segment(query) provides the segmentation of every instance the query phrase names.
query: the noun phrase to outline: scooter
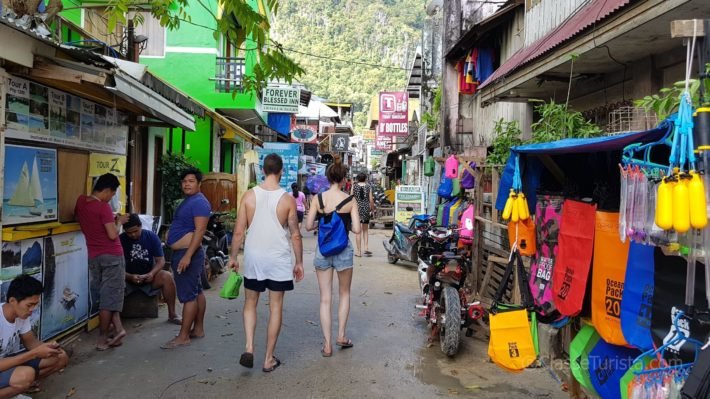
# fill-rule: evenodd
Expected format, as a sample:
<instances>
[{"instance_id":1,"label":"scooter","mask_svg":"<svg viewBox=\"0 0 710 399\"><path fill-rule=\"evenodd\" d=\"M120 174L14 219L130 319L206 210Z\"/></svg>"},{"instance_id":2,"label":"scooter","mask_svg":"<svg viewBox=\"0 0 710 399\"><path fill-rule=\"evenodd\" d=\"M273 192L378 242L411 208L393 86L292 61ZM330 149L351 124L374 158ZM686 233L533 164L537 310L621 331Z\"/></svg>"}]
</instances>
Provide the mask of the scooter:
<instances>
[{"instance_id":1,"label":"scooter","mask_svg":"<svg viewBox=\"0 0 710 399\"><path fill-rule=\"evenodd\" d=\"M218 211L212 213L209 218L207 228L203 236L202 244L205 251L205 267L208 281L213 280L218 274L222 274L226 269L229 258L228 256L229 248L227 233L221 218L226 214L220 211L223 207L229 204L229 199L223 199Z\"/></svg>"},{"instance_id":2,"label":"scooter","mask_svg":"<svg viewBox=\"0 0 710 399\"><path fill-rule=\"evenodd\" d=\"M393 234L389 240L383 241L383 245L387 253L387 259L389 264L395 264L399 259L414 263L417 263L418 257L419 241L430 225L430 216L423 214L421 215L414 215L411 219L409 225L399 222L395 223L393 229Z\"/></svg>"},{"instance_id":3,"label":"scooter","mask_svg":"<svg viewBox=\"0 0 710 399\"><path fill-rule=\"evenodd\" d=\"M461 329L466 328L466 336L471 336L473 332L471 326L476 320L480 323L485 311L478 301L469 303L467 297L468 293L464 285L469 268L467 264L468 258L463 255L457 255L451 252L446 252L442 254L431 255L427 262L420 258L418 266L419 283L422 297L422 304L415 306L422 311L422 316L426 319L431 331L430 341L434 341L438 336L442 352L451 358L458 352L459 346Z\"/></svg>"}]
</instances>

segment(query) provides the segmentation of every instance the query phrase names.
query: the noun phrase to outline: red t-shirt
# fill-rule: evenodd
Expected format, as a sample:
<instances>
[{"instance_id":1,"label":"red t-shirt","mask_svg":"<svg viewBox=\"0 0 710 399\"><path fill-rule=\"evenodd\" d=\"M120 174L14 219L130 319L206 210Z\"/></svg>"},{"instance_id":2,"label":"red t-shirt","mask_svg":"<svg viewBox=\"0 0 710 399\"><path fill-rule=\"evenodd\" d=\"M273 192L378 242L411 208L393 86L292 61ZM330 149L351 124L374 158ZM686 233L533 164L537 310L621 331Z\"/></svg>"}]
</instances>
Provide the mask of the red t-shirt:
<instances>
[{"instance_id":1,"label":"red t-shirt","mask_svg":"<svg viewBox=\"0 0 710 399\"><path fill-rule=\"evenodd\" d=\"M119 237L113 240L109 238L104 225L108 223L114 223L114 216L111 208L109 204L105 202L97 200L85 195L80 195L75 206L75 217L80 225L86 241L89 260L101 255L110 255L123 256L123 251Z\"/></svg>"}]
</instances>

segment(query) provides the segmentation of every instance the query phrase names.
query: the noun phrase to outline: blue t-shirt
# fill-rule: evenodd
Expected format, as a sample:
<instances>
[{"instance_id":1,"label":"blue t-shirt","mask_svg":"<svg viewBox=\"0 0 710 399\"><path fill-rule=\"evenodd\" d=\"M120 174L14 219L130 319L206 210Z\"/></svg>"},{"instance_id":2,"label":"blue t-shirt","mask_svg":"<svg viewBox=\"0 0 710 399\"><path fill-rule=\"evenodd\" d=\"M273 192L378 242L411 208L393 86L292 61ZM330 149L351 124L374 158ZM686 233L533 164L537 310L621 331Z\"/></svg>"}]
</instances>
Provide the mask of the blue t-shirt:
<instances>
[{"instance_id":1,"label":"blue t-shirt","mask_svg":"<svg viewBox=\"0 0 710 399\"><path fill-rule=\"evenodd\" d=\"M195 231L194 217L209 217L211 210L210 203L202 193L198 193L184 199L175 212L174 218L168 232L167 244L172 245L184 236Z\"/></svg>"},{"instance_id":2,"label":"blue t-shirt","mask_svg":"<svg viewBox=\"0 0 710 399\"><path fill-rule=\"evenodd\" d=\"M134 240L130 238L124 232L120 236L121 244L123 248L127 273L136 274L146 274L150 272L154 266L154 257L164 257L162 245L158 236L150 230L143 229L138 240Z\"/></svg>"}]
</instances>

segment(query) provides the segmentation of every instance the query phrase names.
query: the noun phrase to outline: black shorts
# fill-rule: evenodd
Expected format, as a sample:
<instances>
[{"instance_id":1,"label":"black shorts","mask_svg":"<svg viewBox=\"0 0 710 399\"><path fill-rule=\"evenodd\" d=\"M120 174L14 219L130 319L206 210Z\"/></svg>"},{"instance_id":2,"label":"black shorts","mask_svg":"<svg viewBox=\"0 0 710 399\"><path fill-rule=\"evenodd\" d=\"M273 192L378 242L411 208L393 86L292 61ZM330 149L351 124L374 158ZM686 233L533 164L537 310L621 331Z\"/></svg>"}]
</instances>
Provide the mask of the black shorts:
<instances>
[{"instance_id":1,"label":"black shorts","mask_svg":"<svg viewBox=\"0 0 710 399\"><path fill-rule=\"evenodd\" d=\"M244 278L244 287L250 290L260 292L264 292L267 288L271 291L279 292L290 291L294 289L294 285L293 280L285 281L274 281L269 279L263 280Z\"/></svg>"},{"instance_id":2,"label":"black shorts","mask_svg":"<svg viewBox=\"0 0 710 399\"><path fill-rule=\"evenodd\" d=\"M300 211L297 211L297 218L299 223L302 223L304 218L304 212Z\"/></svg>"}]
</instances>

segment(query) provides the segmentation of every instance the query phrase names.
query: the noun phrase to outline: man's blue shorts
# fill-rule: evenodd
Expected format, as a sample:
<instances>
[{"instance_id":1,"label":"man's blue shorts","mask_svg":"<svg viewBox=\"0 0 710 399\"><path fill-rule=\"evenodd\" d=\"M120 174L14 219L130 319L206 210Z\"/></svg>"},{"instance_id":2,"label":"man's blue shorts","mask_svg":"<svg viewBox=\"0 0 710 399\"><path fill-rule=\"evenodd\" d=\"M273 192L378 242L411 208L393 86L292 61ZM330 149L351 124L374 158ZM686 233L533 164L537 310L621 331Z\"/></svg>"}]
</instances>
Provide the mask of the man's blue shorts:
<instances>
[{"instance_id":1,"label":"man's blue shorts","mask_svg":"<svg viewBox=\"0 0 710 399\"><path fill-rule=\"evenodd\" d=\"M0 372L0 389L2 389L10 386L10 380L13 373L17 367L23 366L27 366L32 367L35 371L35 380L39 375L40 365L41 359L37 358L29 361L21 365L14 367L4 371Z\"/></svg>"},{"instance_id":2,"label":"man's blue shorts","mask_svg":"<svg viewBox=\"0 0 710 399\"><path fill-rule=\"evenodd\" d=\"M177 268L180 261L186 253L187 249L175 250L173 252L171 266L176 287L178 299L180 303L193 302L202 291L201 276L205 266L205 254L201 246L192 257L188 267L181 273L177 273Z\"/></svg>"}]
</instances>

